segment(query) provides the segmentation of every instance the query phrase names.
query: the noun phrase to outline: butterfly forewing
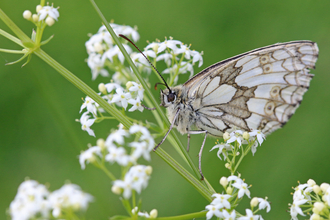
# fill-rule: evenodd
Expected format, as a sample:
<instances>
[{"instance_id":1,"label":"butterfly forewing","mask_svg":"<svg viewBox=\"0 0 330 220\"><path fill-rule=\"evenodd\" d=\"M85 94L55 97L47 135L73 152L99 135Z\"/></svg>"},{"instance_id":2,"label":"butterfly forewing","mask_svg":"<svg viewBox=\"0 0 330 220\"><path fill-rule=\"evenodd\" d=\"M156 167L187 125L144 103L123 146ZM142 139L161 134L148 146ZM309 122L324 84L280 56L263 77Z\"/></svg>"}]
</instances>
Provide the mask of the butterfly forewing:
<instances>
[{"instance_id":1,"label":"butterfly forewing","mask_svg":"<svg viewBox=\"0 0 330 220\"><path fill-rule=\"evenodd\" d=\"M281 127L286 123L298 107L302 99L303 94L307 91L313 75L309 73L309 69L314 68L318 55L318 48L316 43L308 41L297 41L272 45L254 50L217 63L207 68L186 82L182 87L183 93L187 94L187 97L197 116L195 123L199 129L208 131L208 133L216 136L220 136L229 129L236 128L248 131L255 129L260 129L263 133L268 134Z\"/></svg>"}]
</instances>

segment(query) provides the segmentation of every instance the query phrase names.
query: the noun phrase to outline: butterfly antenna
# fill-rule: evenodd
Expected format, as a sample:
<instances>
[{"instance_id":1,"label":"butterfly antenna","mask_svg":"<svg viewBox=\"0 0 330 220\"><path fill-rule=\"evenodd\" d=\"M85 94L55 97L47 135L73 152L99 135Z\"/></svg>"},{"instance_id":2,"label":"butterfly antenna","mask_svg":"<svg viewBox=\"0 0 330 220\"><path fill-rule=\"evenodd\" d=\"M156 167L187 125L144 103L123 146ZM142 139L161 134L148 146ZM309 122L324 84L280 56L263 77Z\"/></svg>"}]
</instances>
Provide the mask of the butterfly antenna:
<instances>
[{"instance_id":1,"label":"butterfly antenna","mask_svg":"<svg viewBox=\"0 0 330 220\"><path fill-rule=\"evenodd\" d=\"M159 72L151 62L143 53L130 39L125 36L121 34L119 34L119 36L125 39L133 45L145 58L153 68L158 74L162 79L164 83L163 85L165 85L169 90L171 93L171 90L169 86L168 85L165 80ZM155 85L160 84L162 83L158 83Z\"/></svg>"}]
</instances>

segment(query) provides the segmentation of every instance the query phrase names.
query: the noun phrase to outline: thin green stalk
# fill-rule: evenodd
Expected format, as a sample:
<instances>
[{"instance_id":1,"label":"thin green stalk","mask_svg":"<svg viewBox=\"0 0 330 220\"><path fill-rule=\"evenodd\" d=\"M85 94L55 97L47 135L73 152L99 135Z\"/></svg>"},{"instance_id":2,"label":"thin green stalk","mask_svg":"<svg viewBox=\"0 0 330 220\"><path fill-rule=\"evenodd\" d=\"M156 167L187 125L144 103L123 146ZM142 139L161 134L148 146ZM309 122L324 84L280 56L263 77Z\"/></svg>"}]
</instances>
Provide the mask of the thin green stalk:
<instances>
[{"instance_id":1,"label":"thin green stalk","mask_svg":"<svg viewBox=\"0 0 330 220\"><path fill-rule=\"evenodd\" d=\"M201 195L205 197L208 201L212 201L212 196L213 192L210 192L210 191L200 180L196 179L193 175L189 173L179 164L162 149L161 148L157 150L156 153L158 155L165 161L175 170L184 178L196 189L201 193Z\"/></svg>"},{"instance_id":2,"label":"thin green stalk","mask_svg":"<svg viewBox=\"0 0 330 220\"><path fill-rule=\"evenodd\" d=\"M136 67L128 54L122 45L120 41L109 24L100 10L93 0L89 0L97 12L101 19L103 23L111 35L113 39L118 46L127 61L131 67L135 75L144 88L147 95L149 97L152 104L156 109L162 119L165 123L168 128L170 125L170 123L152 93L150 89L145 81L139 73ZM188 164L192 169L195 174L195 175L198 179L200 176L199 172L180 140L175 132L171 132L168 136L172 135L176 143L172 146L177 147L179 147L180 150L183 154L186 161L188 161Z\"/></svg>"},{"instance_id":3,"label":"thin green stalk","mask_svg":"<svg viewBox=\"0 0 330 220\"><path fill-rule=\"evenodd\" d=\"M199 218L205 218L205 216L207 212L208 211L201 211L203 212L199 212L187 214L178 216L164 217L157 218L154 220L183 220Z\"/></svg>"}]
</instances>

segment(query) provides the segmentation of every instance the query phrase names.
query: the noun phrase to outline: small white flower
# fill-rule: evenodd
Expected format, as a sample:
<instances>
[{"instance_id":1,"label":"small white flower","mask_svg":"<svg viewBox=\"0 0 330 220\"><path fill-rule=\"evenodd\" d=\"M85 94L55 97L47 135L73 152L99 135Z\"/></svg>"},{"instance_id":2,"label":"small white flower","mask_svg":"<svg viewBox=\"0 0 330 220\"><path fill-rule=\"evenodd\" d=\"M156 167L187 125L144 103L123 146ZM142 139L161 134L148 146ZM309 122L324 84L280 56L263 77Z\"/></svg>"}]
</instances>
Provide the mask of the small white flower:
<instances>
[{"instance_id":1,"label":"small white flower","mask_svg":"<svg viewBox=\"0 0 330 220\"><path fill-rule=\"evenodd\" d=\"M97 111L96 107L95 102L94 100L87 96L86 95L85 101L82 105L80 109L79 113L81 113L83 109L87 108L87 111L93 114L94 115L96 115Z\"/></svg>"},{"instance_id":2,"label":"small white flower","mask_svg":"<svg viewBox=\"0 0 330 220\"><path fill-rule=\"evenodd\" d=\"M222 213L220 211L221 205L219 204L215 205L211 204L209 205L208 205L205 207L208 211L206 215L206 218L207 220L213 218L211 217L215 216L219 218L223 217Z\"/></svg>"},{"instance_id":3,"label":"small white flower","mask_svg":"<svg viewBox=\"0 0 330 220\"><path fill-rule=\"evenodd\" d=\"M111 103L120 103L122 107L126 110L126 109L128 105L128 101L131 97L131 94L129 93L125 93L122 88L117 88L116 90L116 94L114 94L113 99L112 97Z\"/></svg>"},{"instance_id":4,"label":"small white flower","mask_svg":"<svg viewBox=\"0 0 330 220\"><path fill-rule=\"evenodd\" d=\"M128 103L132 105L132 107L127 111L133 112L131 111L140 110L138 111L143 112L144 108L142 107L141 102L139 97L135 98L137 99L132 99L128 100Z\"/></svg>"},{"instance_id":5,"label":"small white flower","mask_svg":"<svg viewBox=\"0 0 330 220\"><path fill-rule=\"evenodd\" d=\"M116 162L120 165L122 166L126 166L130 161L130 157L126 154L126 150L122 147L110 146L112 147L108 147L109 154L106 155L105 158L107 161L112 162L110 163Z\"/></svg>"},{"instance_id":6,"label":"small white flower","mask_svg":"<svg viewBox=\"0 0 330 220\"><path fill-rule=\"evenodd\" d=\"M105 62L106 59L109 59L112 63L113 61L113 57L117 56L120 62L123 63L124 63L125 58L124 56L117 45L115 45L115 46L111 48L104 53L102 57L102 61ZM132 53L132 49L128 46L129 45L123 44L123 46L127 52L128 54Z\"/></svg>"},{"instance_id":7,"label":"small white flower","mask_svg":"<svg viewBox=\"0 0 330 220\"><path fill-rule=\"evenodd\" d=\"M196 51L192 51L193 61L193 63L199 62L198 67L200 67L204 64L203 63L202 53L200 53Z\"/></svg>"},{"instance_id":8,"label":"small white flower","mask_svg":"<svg viewBox=\"0 0 330 220\"><path fill-rule=\"evenodd\" d=\"M254 215L252 211L250 209L246 209L246 216L240 217L239 216L238 220L258 220L260 216L258 215Z\"/></svg>"},{"instance_id":9,"label":"small white flower","mask_svg":"<svg viewBox=\"0 0 330 220\"><path fill-rule=\"evenodd\" d=\"M251 151L253 155L256 153L258 145L258 142L254 142L252 146L251 147Z\"/></svg>"},{"instance_id":10,"label":"small white flower","mask_svg":"<svg viewBox=\"0 0 330 220\"><path fill-rule=\"evenodd\" d=\"M57 22L59 15L58 9L53 7L54 6L45 6L40 10L38 12L39 17L39 21L42 20L43 20L48 16L56 20Z\"/></svg>"},{"instance_id":11,"label":"small white flower","mask_svg":"<svg viewBox=\"0 0 330 220\"><path fill-rule=\"evenodd\" d=\"M192 64L188 63L189 62L182 61L179 66L176 64L171 67L166 69L162 72L163 74L174 73L178 71L180 74L184 74L188 72L190 72L190 76L191 78L194 73L194 72Z\"/></svg>"},{"instance_id":12,"label":"small white flower","mask_svg":"<svg viewBox=\"0 0 330 220\"><path fill-rule=\"evenodd\" d=\"M175 51L179 48L175 45L181 45L182 43L181 41L175 40L171 40L173 39L167 40L167 39L163 42L159 43L158 53L160 53L166 49L167 48L168 48L172 49L175 54L177 52Z\"/></svg>"},{"instance_id":13,"label":"small white flower","mask_svg":"<svg viewBox=\"0 0 330 220\"><path fill-rule=\"evenodd\" d=\"M250 132L249 133L251 137L255 137L256 136L258 141L260 145L262 144L265 138L265 135L259 130L252 130L254 131Z\"/></svg>"},{"instance_id":14,"label":"small white flower","mask_svg":"<svg viewBox=\"0 0 330 220\"><path fill-rule=\"evenodd\" d=\"M223 218L223 220L235 220L236 218L236 214L235 210L232 210L230 214L229 213L228 211L224 209L222 212Z\"/></svg>"},{"instance_id":15,"label":"small white flower","mask_svg":"<svg viewBox=\"0 0 330 220\"><path fill-rule=\"evenodd\" d=\"M135 82L133 82L129 81L132 83L132 87L131 85L128 90L131 92L136 92L137 94L137 98L138 96L140 100L143 100L143 97L144 89L142 85Z\"/></svg>"},{"instance_id":16,"label":"small white flower","mask_svg":"<svg viewBox=\"0 0 330 220\"><path fill-rule=\"evenodd\" d=\"M127 199L129 199L132 193L132 190L134 190L139 193L140 193L143 188L147 187L149 178L150 178L147 172L148 167L143 165L136 165L132 167L131 167L129 171L125 174L124 180L118 180L114 181L114 186L119 187L124 190L123 191L123 197Z\"/></svg>"},{"instance_id":17,"label":"small white flower","mask_svg":"<svg viewBox=\"0 0 330 220\"><path fill-rule=\"evenodd\" d=\"M221 161L222 159L220 155L221 154L222 154L224 158L225 161L226 158L225 151L231 151L232 149L231 150L231 145L227 143L220 143L222 144L218 144L213 147L210 151L214 150L214 149L218 148L217 156L218 156Z\"/></svg>"},{"instance_id":18,"label":"small white flower","mask_svg":"<svg viewBox=\"0 0 330 220\"><path fill-rule=\"evenodd\" d=\"M143 133L142 134L140 138L140 140L145 140L150 141L152 139L153 141L153 139L150 133L147 128L140 125L135 124L130 127L129 132L131 134L135 134L139 132Z\"/></svg>"},{"instance_id":19,"label":"small white flower","mask_svg":"<svg viewBox=\"0 0 330 220\"><path fill-rule=\"evenodd\" d=\"M114 90L118 88L124 89L118 84L116 83L108 83L106 84L105 85L105 86L107 90L108 93L110 93Z\"/></svg>"},{"instance_id":20,"label":"small white flower","mask_svg":"<svg viewBox=\"0 0 330 220\"><path fill-rule=\"evenodd\" d=\"M223 208L230 209L231 207L230 202L228 200L231 196L232 195L225 194L221 194L215 193L217 194L213 194L212 197L216 198L210 203L214 205L221 204L221 208Z\"/></svg>"},{"instance_id":21,"label":"small white flower","mask_svg":"<svg viewBox=\"0 0 330 220\"><path fill-rule=\"evenodd\" d=\"M104 77L108 77L109 76L109 72L105 69L104 62L100 54L92 53L88 56L87 63L91 70L92 74L92 80L94 80L96 79L98 75L100 75Z\"/></svg>"},{"instance_id":22,"label":"small white flower","mask_svg":"<svg viewBox=\"0 0 330 220\"><path fill-rule=\"evenodd\" d=\"M94 136L95 138L95 134L94 131L89 127L92 126L95 121L95 119L88 119L91 117L87 114L90 112L86 112L84 113L83 113L80 119L80 122L82 126L82 130L87 131L90 136Z\"/></svg>"},{"instance_id":23,"label":"small white flower","mask_svg":"<svg viewBox=\"0 0 330 220\"><path fill-rule=\"evenodd\" d=\"M327 204L330 204L330 187L329 187L322 198Z\"/></svg>"},{"instance_id":24,"label":"small white flower","mask_svg":"<svg viewBox=\"0 0 330 220\"><path fill-rule=\"evenodd\" d=\"M236 130L230 133L230 139L226 141L228 142L226 143L231 143L237 141L239 145L239 147L241 146L243 138L243 136L242 138L243 132L239 130Z\"/></svg>"},{"instance_id":25,"label":"small white flower","mask_svg":"<svg viewBox=\"0 0 330 220\"><path fill-rule=\"evenodd\" d=\"M85 162L88 163L93 162L95 160L95 156L97 156L102 157L101 148L97 146L94 146L90 148L83 152L79 155L79 162L81 166L82 169L85 169Z\"/></svg>"},{"instance_id":26,"label":"small white flower","mask_svg":"<svg viewBox=\"0 0 330 220\"><path fill-rule=\"evenodd\" d=\"M143 64L141 65L145 66L150 66L150 65L146 58L140 53L132 53L131 57L133 58L131 59L139 65ZM143 53L145 56L154 58L156 57L156 53L154 51L150 50L145 50Z\"/></svg>"},{"instance_id":27,"label":"small white flower","mask_svg":"<svg viewBox=\"0 0 330 220\"><path fill-rule=\"evenodd\" d=\"M270 205L270 203L265 199L261 198L257 198L259 203L259 209L261 210L266 208L266 212L269 212L271 208Z\"/></svg>"},{"instance_id":28,"label":"small white flower","mask_svg":"<svg viewBox=\"0 0 330 220\"><path fill-rule=\"evenodd\" d=\"M250 199L250 191L248 190L249 186L241 180L242 181L237 181L233 184L231 185L234 187L238 189L239 190L238 193L238 198L240 198L244 196L245 193Z\"/></svg>"},{"instance_id":29,"label":"small white flower","mask_svg":"<svg viewBox=\"0 0 330 220\"><path fill-rule=\"evenodd\" d=\"M131 179L127 178L126 179L126 174L125 177L124 181L122 180L115 180L114 182L114 186L118 187L122 189L123 189L123 196L125 199L129 199L131 197L132 191L132 186Z\"/></svg>"},{"instance_id":30,"label":"small white flower","mask_svg":"<svg viewBox=\"0 0 330 220\"><path fill-rule=\"evenodd\" d=\"M305 216L305 215L302 211L302 210L299 206L307 202L309 200L303 199L299 200L295 200L291 206L290 210L290 214L292 218L292 219L297 220L298 220L297 215L299 214L303 216Z\"/></svg>"},{"instance_id":31,"label":"small white flower","mask_svg":"<svg viewBox=\"0 0 330 220\"><path fill-rule=\"evenodd\" d=\"M122 124L120 124L119 127L119 129L111 133L107 138L105 142L105 145L108 147L110 147L114 145L114 141L115 142L121 145L124 144L124 137L126 137L128 136L128 132L124 129Z\"/></svg>"},{"instance_id":32,"label":"small white flower","mask_svg":"<svg viewBox=\"0 0 330 220\"><path fill-rule=\"evenodd\" d=\"M192 55L192 52L188 46L184 44L182 44L181 43L180 48L178 48L175 52L175 54L179 54L183 53L182 54L184 53L186 59L189 60Z\"/></svg>"},{"instance_id":33,"label":"small white flower","mask_svg":"<svg viewBox=\"0 0 330 220\"><path fill-rule=\"evenodd\" d=\"M60 189L55 191L50 194L49 199L50 204L53 210L53 213L52 211L54 217L59 217L61 214L61 210L64 209L70 208L74 210L74 211L79 210L86 210L89 202L93 201L93 197L90 194L82 192L79 186L74 184L67 184L63 186Z\"/></svg>"},{"instance_id":34,"label":"small white flower","mask_svg":"<svg viewBox=\"0 0 330 220\"><path fill-rule=\"evenodd\" d=\"M153 148L153 145L152 148L148 147L149 146L147 142L133 142L129 144L129 146L135 148L133 155L132 155L135 161L142 156L145 160L150 161L150 152Z\"/></svg>"},{"instance_id":35,"label":"small white flower","mask_svg":"<svg viewBox=\"0 0 330 220\"><path fill-rule=\"evenodd\" d=\"M170 66L172 61L173 55L169 53L166 51L165 52L165 53L158 56L157 56L156 60L157 62L161 60L165 60L164 61L168 66Z\"/></svg>"}]
</instances>

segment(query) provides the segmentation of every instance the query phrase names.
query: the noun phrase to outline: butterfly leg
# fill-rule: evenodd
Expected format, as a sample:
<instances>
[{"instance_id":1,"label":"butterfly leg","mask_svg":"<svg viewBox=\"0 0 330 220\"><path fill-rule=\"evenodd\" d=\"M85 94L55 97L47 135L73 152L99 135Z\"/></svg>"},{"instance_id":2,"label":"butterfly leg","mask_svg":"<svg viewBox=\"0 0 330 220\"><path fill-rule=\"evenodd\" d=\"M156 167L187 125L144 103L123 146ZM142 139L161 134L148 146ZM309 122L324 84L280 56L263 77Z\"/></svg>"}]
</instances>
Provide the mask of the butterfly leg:
<instances>
[{"instance_id":1,"label":"butterfly leg","mask_svg":"<svg viewBox=\"0 0 330 220\"><path fill-rule=\"evenodd\" d=\"M188 130L187 133L187 139L188 137L187 144L187 152L189 152L190 144L190 134Z\"/></svg>"},{"instance_id":2,"label":"butterfly leg","mask_svg":"<svg viewBox=\"0 0 330 220\"><path fill-rule=\"evenodd\" d=\"M151 108L148 107L142 104L141 105L142 107L148 110L155 110L156 108L155 107Z\"/></svg>"},{"instance_id":3,"label":"butterfly leg","mask_svg":"<svg viewBox=\"0 0 330 220\"><path fill-rule=\"evenodd\" d=\"M172 122L169 129L162 140L153 150L153 151L157 151L155 150L164 142L167 137L169 133L172 129L177 118L179 114L180 110L181 109L178 109Z\"/></svg>"},{"instance_id":4,"label":"butterfly leg","mask_svg":"<svg viewBox=\"0 0 330 220\"><path fill-rule=\"evenodd\" d=\"M205 179L204 178L202 171L201 165L201 161L202 153L206 140L207 135L207 131L189 131L188 135L189 134L200 134L205 133L205 135L200 151L198 155L199 157L199 169L201 176L201 180ZM190 139L190 136L189 137Z\"/></svg>"}]
</instances>

